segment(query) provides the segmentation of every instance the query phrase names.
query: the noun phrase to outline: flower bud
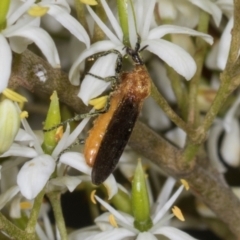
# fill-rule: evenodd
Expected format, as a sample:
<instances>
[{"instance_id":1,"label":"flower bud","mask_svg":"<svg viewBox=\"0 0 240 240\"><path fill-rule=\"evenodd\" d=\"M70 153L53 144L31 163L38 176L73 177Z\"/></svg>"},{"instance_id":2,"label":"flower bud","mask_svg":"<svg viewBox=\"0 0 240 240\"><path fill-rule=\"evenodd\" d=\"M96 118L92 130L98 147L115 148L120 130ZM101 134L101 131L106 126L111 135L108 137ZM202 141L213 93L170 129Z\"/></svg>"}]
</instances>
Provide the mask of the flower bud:
<instances>
[{"instance_id":1,"label":"flower bud","mask_svg":"<svg viewBox=\"0 0 240 240\"><path fill-rule=\"evenodd\" d=\"M5 99L0 103L0 154L2 154L8 150L12 144L19 129L20 125L20 117L17 109L15 105L11 100Z\"/></svg>"},{"instance_id":2,"label":"flower bud","mask_svg":"<svg viewBox=\"0 0 240 240\"><path fill-rule=\"evenodd\" d=\"M132 184L132 210L135 221L134 220L134 225L140 232L146 231L152 227L152 221L150 217L150 207L149 200L146 183L145 180L145 175L140 161L139 161L135 172L134 177Z\"/></svg>"},{"instance_id":3,"label":"flower bud","mask_svg":"<svg viewBox=\"0 0 240 240\"><path fill-rule=\"evenodd\" d=\"M4 29L6 26L6 17L9 9L10 1L11 0L1 0L0 3L0 31Z\"/></svg>"}]
</instances>

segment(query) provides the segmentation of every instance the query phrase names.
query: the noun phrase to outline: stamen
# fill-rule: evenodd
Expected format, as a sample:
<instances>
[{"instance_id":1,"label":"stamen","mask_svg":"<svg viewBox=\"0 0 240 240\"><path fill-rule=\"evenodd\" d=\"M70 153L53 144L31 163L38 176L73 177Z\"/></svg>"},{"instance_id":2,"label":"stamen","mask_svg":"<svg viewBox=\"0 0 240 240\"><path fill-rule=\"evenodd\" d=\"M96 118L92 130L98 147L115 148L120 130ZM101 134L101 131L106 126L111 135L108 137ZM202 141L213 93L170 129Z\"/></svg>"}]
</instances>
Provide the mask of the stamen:
<instances>
[{"instance_id":1,"label":"stamen","mask_svg":"<svg viewBox=\"0 0 240 240\"><path fill-rule=\"evenodd\" d=\"M118 225L115 218L113 214L110 214L108 218L110 223L113 227L118 228Z\"/></svg>"},{"instance_id":2,"label":"stamen","mask_svg":"<svg viewBox=\"0 0 240 240\"><path fill-rule=\"evenodd\" d=\"M30 16L37 17L41 17L43 16L48 12L49 8L50 7L44 7L36 5L34 7L33 5L30 9L29 7L28 13Z\"/></svg>"},{"instance_id":3,"label":"stamen","mask_svg":"<svg viewBox=\"0 0 240 240\"><path fill-rule=\"evenodd\" d=\"M186 180L182 179L180 180L182 184L185 188L186 190L190 190L188 189L190 188L188 182Z\"/></svg>"},{"instance_id":4,"label":"stamen","mask_svg":"<svg viewBox=\"0 0 240 240\"><path fill-rule=\"evenodd\" d=\"M96 204L95 196L96 190L93 190L90 195L90 198L93 204Z\"/></svg>"},{"instance_id":5,"label":"stamen","mask_svg":"<svg viewBox=\"0 0 240 240\"><path fill-rule=\"evenodd\" d=\"M185 221L185 219L180 209L176 206L175 205L172 209L173 214L181 221Z\"/></svg>"},{"instance_id":6,"label":"stamen","mask_svg":"<svg viewBox=\"0 0 240 240\"><path fill-rule=\"evenodd\" d=\"M23 202L20 203L20 208L23 210L27 210L32 208L32 203L27 201Z\"/></svg>"},{"instance_id":7,"label":"stamen","mask_svg":"<svg viewBox=\"0 0 240 240\"><path fill-rule=\"evenodd\" d=\"M8 88L7 88L2 92L4 96L13 101L21 103L26 102L27 102L27 99L23 96Z\"/></svg>"},{"instance_id":8,"label":"stamen","mask_svg":"<svg viewBox=\"0 0 240 240\"><path fill-rule=\"evenodd\" d=\"M27 111L23 111L20 113L20 117L21 119L28 118L29 115Z\"/></svg>"},{"instance_id":9,"label":"stamen","mask_svg":"<svg viewBox=\"0 0 240 240\"><path fill-rule=\"evenodd\" d=\"M57 142L62 138L63 134L63 126L59 126L61 127L58 127L56 132L55 137L56 142Z\"/></svg>"},{"instance_id":10,"label":"stamen","mask_svg":"<svg viewBox=\"0 0 240 240\"><path fill-rule=\"evenodd\" d=\"M108 96L103 96L98 98L92 99L90 100L89 103L91 105L97 110L103 109L106 105L107 103Z\"/></svg>"},{"instance_id":11,"label":"stamen","mask_svg":"<svg viewBox=\"0 0 240 240\"><path fill-rule=\"evenodd\" d=\"M80 0L82 3L93 6L96 5L98 5L97 1L95 0Z\"/></svg>"}]
</instances>

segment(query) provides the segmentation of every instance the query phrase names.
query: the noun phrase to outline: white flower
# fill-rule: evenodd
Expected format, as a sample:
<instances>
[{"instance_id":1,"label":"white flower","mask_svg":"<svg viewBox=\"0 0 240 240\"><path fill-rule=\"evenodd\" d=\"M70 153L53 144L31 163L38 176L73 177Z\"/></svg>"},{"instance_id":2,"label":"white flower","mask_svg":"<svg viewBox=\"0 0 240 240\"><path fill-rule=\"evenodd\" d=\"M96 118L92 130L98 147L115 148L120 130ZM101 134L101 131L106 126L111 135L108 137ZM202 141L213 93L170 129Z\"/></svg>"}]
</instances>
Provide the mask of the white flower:
<instances>
[{"instance_id":1,"label":"white flower","mask_svg":"<svg viewBox=\"0 0 240 240\"><path fill-rule=\"evenodd\" d=\"M95 195L96 200L105 208L109 211L96 218L95 221L97 225L101 231L95 228L88 229L87 228L88 232L84 232L83 230L79 230L72 233L69 237L70 240L77 240L81 239L90 240L99 240L97 239L113 240L124 239L128 237L135 237L135 239L142 239L155 240L157 235L161 234L171 239L187 240L191 240L196 239L180 230L166 225L169 224L169 220L175 215L171 214L168 214L168 211L182 191L184 187L180 186L176 192L169 198L170 195L175 182L174 178L168 178L158 199L152 210L153 210L154 214L152 216L153 226L146 232L141 232L134 227L134 218L127 214L116 210L107 203ZM115 219L116 223L118 227L114 227L109 221L109 216L113 215Z\"/></svg>"},{"instance_id":2,"label":"white flower","mask_svg":"<svg viewBox=\"0 0 240 240\"><path fill-rule=\"evenodd\" d=\"M211 44L214 40L208 35L187 28L168 25L160 26L150 30L150 24L152 20L155 3L155 0L147 1L140 0L135 5L137 28L137 32L141 38L141 48L147 46L146 49L156 55L176 70L179 74L183 76L188 80L190 80L196 71L196 64L190 55L180 47L172 43L162 39L161 38L170 33L185 34L201 37ZM110 40L106 40L95 43L88 49L82 53L73 65L68 76L73 84L79 83L79 69L81 61L94 54L114 49L118 50L123 55L125 52L123 41L123 33L115 17L111 11L105 0L101 0L102 4L116 35L102 22L89 6L87 6L89 12L99 26ZM78 96L82 99L86 105L90 99L99 95L109 84L88 75L84 79ZM115 75L114 67L117 58L116 54L110 54L97 60L89 72L102 77L111 76ZM137 41L137 36L131 11L129 12L129 37L132 49L133 47L134 49ZM144 10L144 19L142 16Z\"/></svg>"}]
</instances>

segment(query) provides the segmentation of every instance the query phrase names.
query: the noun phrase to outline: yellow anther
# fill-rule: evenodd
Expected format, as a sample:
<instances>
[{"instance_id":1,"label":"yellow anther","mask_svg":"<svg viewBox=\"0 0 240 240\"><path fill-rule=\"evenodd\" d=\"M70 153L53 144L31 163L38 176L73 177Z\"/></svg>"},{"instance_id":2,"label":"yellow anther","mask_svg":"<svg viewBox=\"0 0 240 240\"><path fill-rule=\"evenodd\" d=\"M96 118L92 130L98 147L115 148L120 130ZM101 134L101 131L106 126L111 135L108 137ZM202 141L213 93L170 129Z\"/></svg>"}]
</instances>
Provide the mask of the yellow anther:
<instances>
[{"instance_id":1,"label":"yellow anther","mask_svg":"<svg viewBox=\"0 0 240 240\"><path fill-rule=\"evenodd\" d=\"M189 190L189 185L187 181L184 179L182 179L180 180L182 184L185 188L187 190Z\"/></svg>"},{"instance_id":2,"label":"yellow anther","mask_svg":"<svg viewBox=\"0 0 240 240\"><path fill-rule=\"evenodd\" d=\"M110 223L113 227L118 228L118 225L115 218L113 214L110 214L108 218Z\"/></svg>"},{"instance_id":3,"label":"yellow anther","mask_svg":"<svg viewBox=\"0 0 240 240\"><path fill-rule=\"evenodd\" d=\"M35 5L29 8L28 13L30 16L37 17L41 17L43 16L48 12L49 8L50 7L46 7Z\"/></svg>"},{"instance_id":4,"label":"yellow anther","mask_svg":"<svg viewBox=\"0 0 240 240\"><path fill-rule=\"evenodd\" d=\"M20 208L23 210L31 209L32 207L32 203L27 201L23 202L20 203Z\"/></svg>"},{"instance_id":5,"label":"yellow anther","mask_svg":"<svg viewBox=\"0 0 240 240\"><path fill-rule=\"evenodd\" d=\"M62 138L63 132L63 126L59 126L61 127L58 127L56 132L55 137L56 142L57 142Z\"/></svg>"},{"instance_id":6,"label":"yellow anther","mask_svg":"<svg viewBox=\"0 0 240 240\"><path fill-rule=\"evenodd\" d=\"M20 117L21 119L28 118L29 115L27 111L23 111L20 113Z\"/></svg>"},{"instance_id":7,"label":"yellow anther","mask_svg":"<svg viewBox=\"0 0 240 240\"><path fill-rule=\"evenodd\" d=\"M175 205L172 209L173 214L181 221L185 221L185 219L180 209L176 206Z\"/></svg>"},{"instance_id":8,"label":"yellow anther","mask_svg":"<svg viewBox=\"0 0 240 240\"><path fill-rule=\"evenodd\" d=\"M96 204L95 196L96 190L93 190L90 195L90 200L91 198L92 203Z\"/></svg>"},{"instance_id":9,"label":"yellow anther","mask_svg":"<svg viewBox=\"0 0 240 240\"><path fill-rule=\"evenodd\" d=\"M98 4L96 0L81 0L79 1L85 4L93 6Z\"/></svg>"},{"instance_id":10,"label":"yellow anther","mask_svg":"<svg viewBox=\"0 0 240 240\"><path fill-rule=\"evenodd\" d=\"M8 88L6 88L2 93L5 97L13 101L21 103L26 102L27 102L27 99L23 96Z\"/></svg>"},{"instance_id":11,"label":"yellow anther","mask_svg":"<svg viewBox=\"0 0 240 240\"><path fill-rule=\"evenodd\" d=\"M106 105L108 97L109 96L103 96L98 98L92 99L90 100L89 103L91 105L97 110L103 109Z\"/></svg>"}]
</instances>

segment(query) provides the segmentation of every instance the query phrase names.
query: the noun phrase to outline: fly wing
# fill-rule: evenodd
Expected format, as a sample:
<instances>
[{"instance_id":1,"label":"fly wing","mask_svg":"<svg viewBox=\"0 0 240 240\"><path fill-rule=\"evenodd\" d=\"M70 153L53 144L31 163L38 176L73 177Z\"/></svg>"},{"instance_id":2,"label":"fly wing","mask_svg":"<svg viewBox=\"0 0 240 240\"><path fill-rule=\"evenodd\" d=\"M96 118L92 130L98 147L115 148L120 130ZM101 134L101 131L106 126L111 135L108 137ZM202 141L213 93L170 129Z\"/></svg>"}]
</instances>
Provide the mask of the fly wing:
<instances>
[{"instance_id":1,"label":"fly wing","mask_svg":"<svg viewBox=\"0 0 240 240\"><path fill-rule=\"evenodd\" d=\"M126 145L129 139L134 126L140 111L140 102L135 100L136 99L129 97L125 97L122 101L113 116L109 124L104 137L101 143L97 156L96 156L92 171L92 182L97 185L98 185L105 181L109 175L113 172Z\"/></svg>"}]
</instances>

